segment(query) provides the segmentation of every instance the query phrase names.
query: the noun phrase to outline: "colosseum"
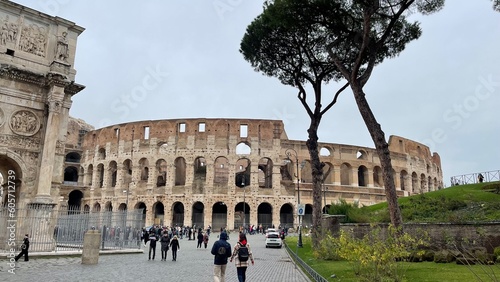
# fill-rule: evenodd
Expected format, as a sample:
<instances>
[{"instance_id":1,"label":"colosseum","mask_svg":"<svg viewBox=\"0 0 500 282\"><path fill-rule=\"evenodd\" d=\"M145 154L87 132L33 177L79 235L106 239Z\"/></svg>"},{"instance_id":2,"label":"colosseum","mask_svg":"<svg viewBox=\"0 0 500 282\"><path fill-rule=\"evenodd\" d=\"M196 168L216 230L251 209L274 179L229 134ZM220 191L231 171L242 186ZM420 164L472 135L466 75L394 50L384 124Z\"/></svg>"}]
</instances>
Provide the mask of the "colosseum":
<instances>
[{"instance_id":1,"label":"colosseum","mask_svg":"<svg viewBox=\"0 0 500 282\"><path fill-rule=\"evenodd\" d=\"M139 209L143 209L146 224L188 225L236 228L243 224L297 226L297 202L305 205L304 226L312 223L312 185L309 155L305 141L288 139L283 122L278 120L242 119L189 119L144 121L109 126L96 130L81 129L82 123L74 120L70 123L61 196L67 204L87 211ZM371 205L385 200L380 163L375 149L351 145L320 143L320 159L325 164L323 189L324 209L341 199L363 205ZM398 195L403 196L440 189L442 185L440 158L437 153L431 154L427 146L398 136L391 136L389 142Z\"/></svg>"},{"instance_id":2,"label":"colosseum","mask_svg":"<svg viewBox=\"0 0 500 282\"><path fill-rule=\"evenodd\" d=\"M74 67L77 40L84 28L62 18L51 16L9 1L0 1L0 15L5 27L0 47L0 196L3 207L0 211L0 241L5 242L9 222L15 218L17 239L25 233L46 235L46 245L39 244L39 250L54 250L54 239L61 217L78 212L98 213L108 211L140 211L142 226L154 224L226 227L231 229L243 225L278 225L298 226L298 206L304 207L303 225L310 225L312 221L312 186L309 156L305 141L288 139L283 122L279 120L239 119L191 119L140 121L110 126L96 130L82 120L70 117L71 99L86 87L75 82L76 71ZM373 148L321 142L320 158L324 164L323 210L340 199L365 205L371 205L385 200L379 159ZM389 142L398 195L402 197L443 188L440 156L424 145L398 136L391 136ZM90 225L81 227L79 231L88 229ZM53 211L61 211L58 217Z\"/></svg>"}]
</instances>

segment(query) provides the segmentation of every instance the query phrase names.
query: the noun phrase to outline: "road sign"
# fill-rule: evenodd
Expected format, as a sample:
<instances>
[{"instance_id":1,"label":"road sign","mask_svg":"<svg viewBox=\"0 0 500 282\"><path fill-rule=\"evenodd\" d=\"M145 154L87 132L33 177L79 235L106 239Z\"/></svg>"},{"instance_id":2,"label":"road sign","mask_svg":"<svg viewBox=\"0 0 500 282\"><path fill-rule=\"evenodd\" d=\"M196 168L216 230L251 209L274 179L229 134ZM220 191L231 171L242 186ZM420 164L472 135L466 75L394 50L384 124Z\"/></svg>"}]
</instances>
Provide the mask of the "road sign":
<instances>
[{"instance_id":1,"label":"road sign","mask_svg":"<svg viewBox=\"0 0 500 282\"><path fill-rule=\"evenodd\" d=\"M299 216L303 216L305 213L305 205L303 204L298 204L298 208L297 213Z\"/></svg>"}]
</instances>

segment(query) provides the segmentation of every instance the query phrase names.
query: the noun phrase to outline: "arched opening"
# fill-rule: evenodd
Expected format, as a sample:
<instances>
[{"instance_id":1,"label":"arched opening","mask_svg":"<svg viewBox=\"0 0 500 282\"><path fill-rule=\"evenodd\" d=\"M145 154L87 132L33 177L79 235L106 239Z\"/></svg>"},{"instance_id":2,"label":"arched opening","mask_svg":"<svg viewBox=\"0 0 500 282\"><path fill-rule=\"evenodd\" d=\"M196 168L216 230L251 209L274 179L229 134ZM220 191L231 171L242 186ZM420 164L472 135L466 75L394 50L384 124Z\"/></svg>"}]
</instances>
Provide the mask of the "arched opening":
<instances>
[{"instance_id":1,"label":"arched opening","mask_svg":"<svg viewBox=\"0 0 500 282\"><path fill-rule=\"evenodd\" d=\"M143 158L139 160L139 165L141 173L140 178L140 182L147 182L149 178L149 163L148 159L144 158Z\"/></svg>"},{"instance_id":2,"label":"arched opening","mask_svg":"<svg viewBox=\"0 0 500 282\"><path fill-rule=\"evenodd\" d=\"M117 179L117 164L115 161L111 161L109 164L109 166L108 170L111 175L110 179L110 183L109 183L111 187L116 187Z\"/></svg>"},{"instance_id":3,"label":"arched opening","mask_svg":"<svg viewBox=\"0 0 500 282\"><path fill-rule=\"evenodd\" d=\"M293 209L292 205L287 203L287 204L282 205L280 209L280 228L291 227L295 225L293 225L294 221Z\"/></svg>"},{"instance_id":4,"label":"arched opening","mask_svg":"<svg viewBox=\"0 0 500 282\"><path fill-rule=\"evenodd\" d=\"M72 166L69 166L65 168L64 172L64 176L63 180L65 184L76 184L78 181L78 170L76 167Z\"/></svg>"},{"instance_id":5,"label":"arched opening","mask_svg":"<svg viewBox=\"0 0 500 282\"><path fill-rule=\"evenodd\" d=\"M373 170L373 178L374 186L377 187L383 187L383 182L382 171L380 167L379 166L375 166Z\"/></svg>"},{"instance_id":6,"label":"arched opening","mask_svg":"<svg viewBox=\"0 0 500 282\"><path fill-rule=\"evenodd\" d=\"M173 205L172 221L172 225L175 226L184 226L184 205L180 202L175 202Z\"/></svg>"},{"instance_id":7,"label":"arched opening","mask_svg":"<svg viewBox=\"0 0 500 282\"><path fill-rule=\"evenodd\" d=\"M266 230L268 228L272 227L273 223L272 212L272 206L268 203L263 202L259 205L257 210L258 216L258 225L263 227L263 230Z\"/></svg>"},{"instance_id":8,"label":"arched opening","mask_svg":"<svg viewBox=\"0 0 500 282\"><path fill-rule=\"evenodd\" d=\"M180 157L178 157L175 161L175 186L183 186L185 185L186 177L186 163L184 158Z\"/></svg>"},{"instance_id":9,"label":"arched opening","mask_svg":"<svg viewBox=\"0 0 500 282\"><path fill-rule=\"evenodd\" d=\"M418 178L416 173L414 171L412 174L412 193L417 193L418 191Z\"/></svg>"},{"instance_id":10,"label":"arched opening","mask_svg":"<svg viewBox=\"0 0 500 282\"><path fill-rule=\"evenodd\" d=\"M192 225L190 226L195 226L198 228L203 228L204 230L204 204L200 202L195 202L192 207Z\"/></svg>"},{"instance_id":11,"label":"arched opening","mask_svg":"<svg viewBox=\"0 0 500 282\"><path fill-rule=\"evenodd\" d=\"M93 205L92 212L100 212L101 210L101 205L98 203L96 203Z\"/></svg>"},{"instance_id":12,"label":"arched opening","mask_svg":"<svg viewBox=\"0 0 500 282\"><path fill-rule=\"evenodd\" d=\"M246 227L249 225L250 213L250 208L248 204L248 203L239 202L235 207L234 212L234 227L237 228L244 226Z\"/></svg>"},{"instance_id":13,"label":"arched opening","mask_svg":"<svg viewBox=\"0 0 500 282\"><path fill-rule=\"evenodd\" d=\"M306 227L307 228L311 226L312 226L313 220L312 221L313 213L313 208L311 204L306 204L305 207L305 213L302 219L302 226Z\"/></svg>"},{"instance_id":14,"label":"arched opening","mask_svg":"<svg viewBox=\"0 0 500 282\"><path fill-rule=\"evenodd\" d=\"M71 153L66 154L65 158L65 162L78 163L80 163L81 157L79 153L73 152L69 152Z\"/></svg>"},{"instance_id":15,"label":"arched opening","mask_svg":"<svg viewBox=\"0 0 500 282\"><path fill-rule=\"evenodd\" d=\"M147 208L145 203L143 202L137 202L134 208L137 209L141 209L142 211L142 222L143 222L142 226L143 226L147 225L145 224L147 212Z\"/></svg>"},{"instance_id":16,"label":"arched opening","mask_svg":"<svg viewBox=\"0 0 500 282\"><path fill-rule=\"evenodd\" d=\"M410 189L408 182L409 178L408 173L404 170L403 169L400 173L400 180L401 190L406 191L409 187Z\"/></svg>"},{"instance_id":17,"label":"arched opening","mask_svg":"<svg viewBox=\"0 0 500 282\"><path fill-rule=\"evenodd\" d=\"M104 160L106 157L106 152L105 148L100 148L98 151L98 160Z\"/></svg>"},{"instance_id":18,"label":"arched opening","mask_svg":"<svg viewBox=\"0 0 500 282\"><path fill-rule=\"evenodd\" d=\"M217 231L221 229L223 229L227 227L227 214L228 210L226 204L223 202L216 202L212 207L212 229Z\"/></svg>"},{"instance_id":19,"label":"arched opening","mask_svg":"<svg viewBox=\"0 0 500 282\"><path fill-rule=\"evenodd\" d=\"M236 154L239 155L250 155L251 153L251 147L247 144L243 142L240 142L236 147Z\"/></svg>"},{"instance_id":20,"label":"arched opening","mask_svg":"<svg viewBox=\"0 0 500 282\"><path fill-rule=\"evenodd\" d=\"M159 187L161 187L166 186L167 172L167 166L168 168L166 161L163 159L161 159L156 162L156 167L157 173L158 173L156 186Z\"/></svg>"},{"instance_id":21,"label":"arched opening","mask_svg":"<svg viewBox=\"0 0 500 282\"><path fill-rule=\"evenodd\" d=\"M77 190L74 190L69 193L68 198L69 198L67 203L68 205L68 213L79 213L81 208L81 204L83 196L83 194L81 191Z\"/></svg>"},{"instance_id":22,"label":"arched opening","mask_svg":"<svg viewBox=\"0 0 500 282\"><path fill-rule=\"evenodd\" d=\"M258 169L258 177L259 187L262 188L272 188L272 176L273 170L272 172L273 167L273 163L271 159L267 158L262 158L259 160Z\"/></svg>"},{"instance_id":23,"label":"arched opening","mask_svg":"<svg viewBox=\"0 0 500 282\"><path fill-rule=\"evenodd\" d=\"M217 157L214 164L214 184L228 184L229 174L229 163L227 158L225 157Z\"/></svg>"},{"instance_id":24,"label":"arched opening","mask_svg":"<svg viewBox=\"0 0 500 282\"><path fill-rule=\"evenodd\" d=\"M362 165L358 169L358 186L367 186L368 175L368 171L366 167Z\"/></svg>"},{"instance_id":25,"label":"arched opening","mask_svg":"<svg viewBox=\"0 0 500 282\"><path fill-rule=\"evenodd\" d=\"M154 219L154 224L157 225L163 225L164 223L164 216L165 212L164 211L164 207L163 203L159 202L157 202L153 205Z\"/></svg>"},{"instance_id":26,"label":"arched opening","mask_svg":"<svg viewBox=\"0 0 500 282\"><path fill-rule=\"evenodd\" d=\"M194 162L194 176L192 189L192 193L195 194L202 194L204 189L204 185L206 180L206 176L207 166L205 158L201 157L197 157Z\"/></svg>"},{"instance_id":27,"label":"arched opening","mask_svg":"<svg viewBox=\"0 0 500 282\"><path fill-rule=\"evenodd\" d=\"M99 188L103 188L104 186L104 166L101 162L101 164L98 164L97 168L98 176L98 180Z\"/></svg>"},{"instance_id":28,"label":"arched opening","mask_svg":"<svg viewBox=\"0 0 500 282\"><path fill-rule=\"evenodd\" d=\"M334 167L331 163L327 162L323 163L325 164L323 168L323 184L334 184Z\"/></svg>"}]
</instances>

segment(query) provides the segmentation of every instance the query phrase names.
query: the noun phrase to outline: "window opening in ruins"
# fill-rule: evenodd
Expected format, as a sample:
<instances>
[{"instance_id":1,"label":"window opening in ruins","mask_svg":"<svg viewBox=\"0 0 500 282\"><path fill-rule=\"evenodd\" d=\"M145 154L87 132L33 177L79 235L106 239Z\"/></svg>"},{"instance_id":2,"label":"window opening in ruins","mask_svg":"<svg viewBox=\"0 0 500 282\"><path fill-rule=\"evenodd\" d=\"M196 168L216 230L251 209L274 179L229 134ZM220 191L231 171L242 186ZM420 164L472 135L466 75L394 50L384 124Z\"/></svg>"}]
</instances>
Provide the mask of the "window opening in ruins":
<instances>
[{"instance_id":1,"label":"window opening in ruins","mask_svg":"<svg viewBox=\"0 0 500 282\"><path fill-rule=\"evenodd\" d=\"M249 155L251 152L251 148L246 143L242 142L236 146L236 154L239 155Z\"/></svg>"},{"instance_id":2,"label":"window opening in ruins","mask_svg":"<svg viewBox=\"0 0 500 282\"><path fill-rule=\"evenodd\" d=\"M228 159L224 157L218 157L217 159L216 157L214 168L215 166L214 173L214 184L228 184L229 174L228 166L227 165L228 163Z\"/></svg>"},{"instance_id":3,"label":"window opening in ruins","mask_svg":"<svg viewBox=\"0 0 500 282\"><path fill-rule=\"evenodd\" d=\"M93 166L91 163L88 167L86 177L87 177L86 181L88 184L88 186L92 186L93 176Z\"/></svg>"},{"instance_id":4,"label":"window opening in ruins","mask_svg":"<svg viewBox=\"0 0 500 282\"><path fill-rule=\"evenodd\" d=\"M357 154L356 155L357 159L367 159L367 154L366 152L362 150L358 150Z\"/></svg>"},{"instance_id":5,"label":"window opening in ruins","mask_svg":"<svg viewBox=\"0 0 500 282\"><path fill-rule=\"evenodd\" d=\"M426 182L426 178L424 174L421 174L420 178L421 184L420 191L418 192L423 193L427 192Z\"/></svg>"},{"instance_id":6,"label":"window opening in ruins","mask_svg":"<svg viewBox=\"0 0 500 282\"><path fill-rule=\"evenodd\" d=\"M272 218L273 212L273 208L269 203L265 202L260 204L257 208L258 224L258 226L262 226L265 231L268 228L272 227L273 223L273 216Z\"/></svg>"},{"instance_id":7,"label":"window opening in ruins","mask_svg":"<svg viewBox=\"0 0 500 282\"><path fill-rule=\"evenodd\" d=\"M79 163L80 163L81 157L79 153L73 152L71 152L67 154L65 160L66 162Z\"/></svg>"},{"instance_id":8,"label":"window opening in ruins","mask_svg":"<svg viewBox=\"0 0 500 282\"><path fill-rule=\"evenodd\" d=\"M106 150L104 148L100 148L98 151L98 160L104 160L106 157Z\"/></svg>"},{"instance_id":9,"label":"window opening in ruins","mask_svg":"<svg viewBox=\"0 0 500 282\"><path fill-rule=\"evenodd\" d=\"M116 187L117 177L117 163L115 161L111 161L113 162L110 162L109 167L108 169L111 174L111 187Z\"/></svg>"},{"instance_id":10,"label":"window opening in ruins","mask_svg":"<svg viewBox=\"0 0 500 282\"><path fill-rule=\"evenodd\" d=\"M174 163L175 169L175 182L174 182L176 186L181 186L185 185L186 177L186 163L184 158L180 157L178 157L175 161L175 165Z\"/></svg>"},{"instance_id":11,"label":"window opening in ruins","mask_svg":"<svg viewBox=\"0 0 500 282\"><path fill-rule=\"evenodd\" d=\"M132 174L132 163L130 159L126 159L123 163L123 174L121 174L125 176L123 178L124 183L122 184L129 185L132 181L133 183Z\"/></svg>"},{"instance_id":12,"label":"window opening in ruins","mask_svg":"<svg viewBox=\"0 0 500 282\"><path fill-rule=\"evenodd\" d=\"M157 182L156 186L159 187L166 186L167 168L167 164L165 160L161 159L156 162L156 167L158 175L157 178Z\"/></svg>"},{"instance_id":13,"label":"window opening in ruins","mask_svg":"<svg viewBox=\"0 0 500 282\"><path fill-rule=\"evenodd\" d=\"M118 141L120 138L120 129L119 128L115 128L114 130L115 132L115 136Z\"/></svg>"},{"instance_id":14,"label":"window opening in ruins","mask_svg":"<svg viewBox=\"0 0 500 282\"><path fill-rule=\"evenodd\" d=\"M368 171L366 167L364 166L360 166L358 169L358 186L367 186L368 175Z\"/></svg>"},{"instance_id":15,"label":"window opening in ruins","mask_svg":"<svg viewBox=\"0 0 500 282\"><path fill-rule=\"evenodd\" d=\"M416 173L414 171L412 174L412 188L411 192L414 193L418 192L417 186L418 184L418 178Z\"/></svg>"},{"instance_id":16,"label":"window opening in ruins","mask_svg":"<svg viewBox=\"0 0 500 282\"><path fill-rule=\"evenodd\" d=\"M291 205L287 203L287 204L282 205L280 209L280 226L286 227L290 227L294 226L294 219L293 212L294 210Z\"/></svg>"},{"instance_id":17,"label":"window opening in ruins","mask_svg":"<svg viewBox=\"0 0 500 282\"><path fill-rule=\"evenodd\" d=\"M284 161L284 165L281 166L280 169L281 180L287 181L291 181L292 179L293 164L291 160L289 159L285 159Z\"/></svg>"},{"instance_id":18,"label":"window opening in ruins","mask_svg":"<svg viewBox=\"0 0 500 282\"><path fill-rule=\"evenodd\" d=\"M205 158L201 157L199 157L195 159L194 164L194 172L193 193L196 194L202 194L203 192L204 184L206 180L206 171L207 169L206 162Z\"/></svg>"},{"instance_id":19,"label":"window opening in ruins","mask_svg":"<svg viewBox=\"0 0 500 282\"><path fill-rule=\"evenodd\" d=\"M65 168L64 173L64 183L67 184L76 184L78 181L78 171L76 167L73 166L69 166Z\"/></svg>"},{"instance_id":20,"label":"window opening in ruins","mask_svg":"<svg viewBox=\"0 0 500 282\"><path fill-rule=\"evenodd\" d=\"M198 125L198 132L205 132L205 128L206 124L204 122L200 122Z\"/></svg>"},{"instance_id":21,"label":"window opening in ruins","mask_svg":"<svg viewBox=\"0 0 500 282\"><path fill-rule=\"evenodd\" d=\"M149 140L150 136L150 127L148 126L144 126L144 138L145 140Z\"/></svg>"},{"instance_id":22,"label":"window opening in ruins","mask_svg":"<svg viewBox=\"0 0 500 282\"><path fill-rule=\"evenodd\" d=\"M407 183L409 176L408 178L408 173L404 170L403 169L400 173L400 182L401 190L406 191L408 186L407 187Z\"/></svg>"},{"instance_id":23,"label":"window opening in ruins","mask_svg":"<svg viewBox=\"0 0 500 282\"><path fill-rule=\"evenodd\" d=\"M78 142L78 147L81 147L82 146L84 135L88 132L85 130L79 130L78 140L77 144Z\"/></svg>"},{"instance_id":24,"label":"window opening in ruins","mask_svg":"<svg viewBox=\"0 0 500 282\"><path fill-rule=\"evenodd\" d=\"M324 147L323 146L320 150L320 156L330 156L331 154L330 150L328 148Z\"/></svg>"},{"instance_id":25,"label":"window opening in ruins","mask_svg":"<svg viewBox=\"0 0 500 282\"><path fill-rule=\"evenodd\" d=\"M11 49L7 49L6 54L12 56L14 56L15 52L15 51Z\"/></svg>"},{"instance_id":26,"label":"window opening in ruins","mask_svg":"<svg viewBox=\"0 0 500 282\"><path fill-rule=\"evenodd\" d=\"M249 185L250 185L250 160L245 158L241 158L243 159L239 159L236 163L236 167L238 167L238 169L235 174L235 185L238 187L245 187Z\"/></svg>"},{"instance_id":27,"label":"window opening in ruins","mask_svg":"<svg viewBox=\"0 0 500 282\"><path fill-rule=\"evenodd\" d=\"M343 163L340 168L341 178L341 185L351 185L352 176L351 171L351 167L349 164L345 163Z\"/></svg>"},{"instance_id":28,"label":"window opening in ruins","mask_svg":"<svg viewBox=\"0 0 500 282\"><path fill-rule=\"evenodd\" d=\"M178 125L178 129L180 133L184 133L186 130L186 124L184 123L179 123Z\"/></svg>"},{"instance_id":29,"label":"window opening in ruins","mask_svg":"<svg viewBox=\"0 0 500 282\"><path fill-rule=\"evenodd\" d=\"M248 137L248 125L245 124L241 124L240 127L240 138L244 138Z\"/></svg>"},{"instance_id":30,"label":"window opening in ruins","mask_svg":"<svg viewBox=\"0 0 500 282\"><path fill-rule=\"evenodd\" d=\"M104 166L103 164L99 164L97 168L98 174L98 179L99 187L102 188L104 187Z\"/></svg>"},{"instance_id":31,"label":"window opening in ruins","mask_svg":"<svg viewBox=\"0 0 500 282\"><path fill-rule=\"evenodd\" d=\"M380 167L379 166L375 166L373 170L373 178L374 186L377 187L382 187L382 171Z\"/></svg>"},{"instance_id":32,"label":"window opening in ruins","mask_svg":"<svg viewBox=\"0 0 500 282\"><path fill-rule=\"evenodd\" d=\"M143 182L147 182L147 181L149 177L149 162L146 158L142 158L139 162L140 170L141 168L141 173L140 180Z\"/></svg>"},{"instance_id":33,"label":"window opening in ruins","mask_svg":"<svg viewBox=\"0 0 500 282\"><path fill-rule=\"evenodd\" d=\"M272 171L273 165L272 161L268 158L263 158L259 160L258 169L258 178L259 188L272 188Z\"/></svg>"}]
</instances>

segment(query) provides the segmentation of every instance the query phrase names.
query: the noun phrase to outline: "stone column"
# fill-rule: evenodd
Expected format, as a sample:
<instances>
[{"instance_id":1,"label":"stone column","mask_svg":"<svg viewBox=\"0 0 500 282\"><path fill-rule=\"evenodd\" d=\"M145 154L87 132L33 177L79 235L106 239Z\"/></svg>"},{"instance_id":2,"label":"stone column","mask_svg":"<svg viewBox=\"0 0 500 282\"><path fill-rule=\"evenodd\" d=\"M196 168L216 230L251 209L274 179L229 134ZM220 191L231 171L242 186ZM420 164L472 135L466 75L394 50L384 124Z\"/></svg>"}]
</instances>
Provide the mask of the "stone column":
<instances>
[{"instance_id":1,"label":"stone column","mask_svg":"<svg viewBox=\"0 0 500 282\"><path fill-rule=\"evenodd\" d=\"M43 150L42 154L39 174L37 186L37 193L34 200L35 203L52 203L53 201L50 197L54 172L54 168L56 149L61 124L62 110L62 105L65 93L64 92L64 84L60 82L51 84L48 94L47 102L49 111L44 134Z\"/></svg>"},{"instance_id":2,"label":"stone column","mask_svg":"<svg viewBox=\"0 0 500 282\"><path fill-rule=\"evenodd\" d=\"M98 230L90 230L85 233L84 238L82 256L82 264L88 264L92 265L98 263L99 255L99 251L101 235Z\"/></svg>"}]
</instances>

